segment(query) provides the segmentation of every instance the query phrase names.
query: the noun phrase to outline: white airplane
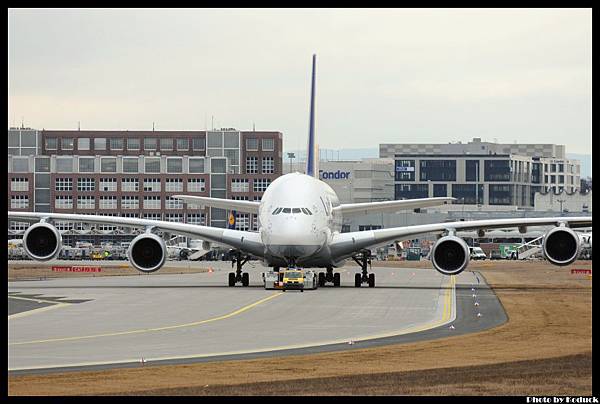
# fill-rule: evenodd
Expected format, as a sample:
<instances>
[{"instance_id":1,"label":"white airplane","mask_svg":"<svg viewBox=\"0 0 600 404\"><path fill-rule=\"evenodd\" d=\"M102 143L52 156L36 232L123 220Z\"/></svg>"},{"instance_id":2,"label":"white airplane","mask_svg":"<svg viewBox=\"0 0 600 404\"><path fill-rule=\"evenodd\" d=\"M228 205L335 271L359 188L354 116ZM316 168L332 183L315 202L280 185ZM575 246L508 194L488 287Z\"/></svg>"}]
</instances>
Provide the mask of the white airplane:
<instances>
[{"instance_id":1,"label":"white airplane","mask_svg":"<svg viewBox=\"0 0 600 404\"><path fill-rule=\"evenodd\" d=\"M237 271L229 273L229 287L239 283L247 287L250 276L241 269L251 255L262 258L264 264L277 270L281 267L294 266L309 268L325 268L326 272L319 272L319 284L331 283L335 286L340 286L340 274L333 271L351 257L361 266L362 272L355 274L355 286L359 287L364 283L375 287L375 275L368 272L371 248L429 233L437 233L440 237L430 252L433 268L446 275L456 275L465 269L470 261L468 245L454 233L458 231L477 230L482 234L488 229L517 227L524 232L528 226L555 225L545 235L543 249L545 257L554 265L568 265L577 258L580 247L580 237L571 229L581 227L591 227L592 217L524 218L450 222L344 233L340 233L343 216L382 212L390 212L434 206L450 202L455 198L444 197L364 203L341 204L334 190L318 178L315 157L315 89L316 55L313 55L308 147L306 173L290 173L277 178L268 186L260 202L181 195L172 196L202 207L211 207L258 214L259 232L242 231L189 224L131 218L115 218L91 215L23 212L8 212L8 220L38 221L26 230L23 239L26 252L35 260L50 260L57 256L61 247L61 235L52 223L56 220L145 228L145 233L139 235L130 243L127 256L134 268L147 273L157 271L165 262L167 251L164 240L154 232L159 231L183 235L229 246L237 251Z\"/></svg>"}]
</instances>

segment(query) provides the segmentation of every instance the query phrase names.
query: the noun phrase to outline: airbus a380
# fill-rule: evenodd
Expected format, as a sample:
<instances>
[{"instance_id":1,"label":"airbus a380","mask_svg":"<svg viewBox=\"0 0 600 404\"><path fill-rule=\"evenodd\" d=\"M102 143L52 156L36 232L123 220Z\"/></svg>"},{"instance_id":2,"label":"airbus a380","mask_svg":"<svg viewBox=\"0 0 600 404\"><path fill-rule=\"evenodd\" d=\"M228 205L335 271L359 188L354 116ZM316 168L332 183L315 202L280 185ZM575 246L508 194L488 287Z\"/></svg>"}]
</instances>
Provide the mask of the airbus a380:
<instances>
[{"instance_id":1,"label":"airbus a380","mask_svg":"<svg viewBox=\"0 0 600 404\"><path fill-rule=\"evenodd\" d=\"M313 54L309 129L306 173L290 173L277 178L268 186L260 202L180 195L172 196L191 204L258 214L259 232L240 231L189 224L131 218L113 218L105 216L30 212L8 212L8 220L35 221L24 233L23 244L28 255L35 260L46 261L57 257L61 249L61 236L52 221L70 221L126 227L145 228L145 232L133 239L128 250L128 257L132 265L140 271L148 273L159 270L166 261L167 248L163 239L157 232L178 234L229 246L237 251L237 271L229 273L229 287L239 283L246 287L249 283L249 275L241 269L251 255L261 258L264 264L277 270L281 267L294 266L309 268L325 268L325 272L319 272L319 286L329 283L340 286L340 274L333 271L342 264L351 257L360 264L362 271L355 274L355 286L367 285L375 287L375 275L368 272L371 248L429 233L437 234L439 238L431 250L431 261L434 268L446 275L456 275L465 269L469 262L469 250L467 244L454 234L460 230L478 230L481 235L486 229L517 227L524 233L528 226L555 226L544 235L543 254L554 265L568 265L577 258L581 246L580 237L571 229L579 227L591 227L592 217L565 217L498 219L451 222L341 233L342 217L429 207L451 202L454 198L444 197L364 203L341 204L334 190L319 178L316 168L315 125L315 90L316 56Z\"/></svg>"}]
</instances>

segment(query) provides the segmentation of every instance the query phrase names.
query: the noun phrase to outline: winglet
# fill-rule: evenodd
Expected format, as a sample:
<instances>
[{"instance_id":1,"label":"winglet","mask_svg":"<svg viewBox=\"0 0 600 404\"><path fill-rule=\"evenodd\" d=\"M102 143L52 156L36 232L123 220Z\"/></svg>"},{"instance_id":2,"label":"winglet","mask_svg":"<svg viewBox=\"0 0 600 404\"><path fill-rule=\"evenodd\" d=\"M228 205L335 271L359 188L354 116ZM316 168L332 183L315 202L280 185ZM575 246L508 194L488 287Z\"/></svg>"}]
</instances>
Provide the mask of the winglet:
<instances>
[{"instance_id":1,"label":"winglet","mask_svg":"<svg viewBox=\"0 0 600 404\"><path fill-rule=\"evenodd\" d=\"M316 69L316 54L313 54L312 65L311 97L310 106L309 129L308 147L307 154L306 173L307 175L315 177L316 173L315 164L315 145L314 128L315 124L314 120L315 108L315 91Z\"/></svg>"}]
</instances>

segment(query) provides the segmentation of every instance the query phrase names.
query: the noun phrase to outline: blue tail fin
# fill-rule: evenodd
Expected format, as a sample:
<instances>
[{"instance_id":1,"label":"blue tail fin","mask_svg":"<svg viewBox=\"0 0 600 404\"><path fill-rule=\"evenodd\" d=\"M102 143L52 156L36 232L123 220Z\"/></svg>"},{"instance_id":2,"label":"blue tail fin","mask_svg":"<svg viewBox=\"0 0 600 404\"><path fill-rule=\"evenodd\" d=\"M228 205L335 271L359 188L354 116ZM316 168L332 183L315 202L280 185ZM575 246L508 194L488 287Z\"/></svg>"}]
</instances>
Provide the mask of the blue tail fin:
<instances>
[{"instance_id":1,"label":"blue tail fin","mask_svg":"<svg viewBox=\"0 0 600 404\"><path fill-rule=\"evenodd\" d=\"M312 65L312 73L311 96L310 107L309 130L308 149L307 154L306 173L307 175L315 177L317 173L315 169L316 164L315 159L315 141L314 130L315 124L314 120L315 108L315 90L316 68L316 56L317 55L313 54Z\"/></svg>"}]
</instances>

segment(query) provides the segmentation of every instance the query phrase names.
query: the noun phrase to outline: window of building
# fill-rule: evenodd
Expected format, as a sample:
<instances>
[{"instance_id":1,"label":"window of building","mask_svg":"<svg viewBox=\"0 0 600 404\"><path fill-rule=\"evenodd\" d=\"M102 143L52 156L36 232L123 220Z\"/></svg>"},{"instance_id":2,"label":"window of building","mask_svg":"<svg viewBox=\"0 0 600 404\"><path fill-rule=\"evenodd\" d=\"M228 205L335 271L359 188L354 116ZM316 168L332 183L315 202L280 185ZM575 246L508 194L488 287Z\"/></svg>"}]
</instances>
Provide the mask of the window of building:
<instances>
[{"instance_id":1,"label":"window of building","mask_svg":"<svg viewBox=\"0 0 600 404\"><path fill-rule=\"evenodd\" d=\"M123 148L123 138L109 138L109 145L111 150L122 150Z\"/></svg>"},{"instance_id":2,"label":"window of building","mask_svg":"<svg viewBox=\"0 0 600 404\"><path fill-rule=\"evenodd\" d=\"M55 190L58 191L72 191L73 187L73 179L71 178L56 178L55 181Z\"/></svg>"},{"instance_id":3,"label":"window of building","mask_svg":"<svg viewBox=\"0 0 600 404\"><path fill-rule=\"evenodd\" d=\"M16 173L19 172L29 172L29 161L28 157L22 158L13 157L12 162L12 171Z\"/></svg>"},{"instance_id":4,"label":"window of building","mask_svg":"<svg viewBox=\"0 0 600 404\"><path fill-rule=\"evenodd\" d=\"M60 157L56 157L56 172L59 173L72 173L73 171L73 157L68 157L64 158Z\"/></svg>"},{"instance_id":5,"label":"window of building","mask_svg":"<svg viewBox=\"0 0 600 404\"><path fill-rule=\"evenodd\" d=\"M551 169L550 171L552 172L556 172L556 164L552 164L550 165Z\"/></svg>"},{"instance_id":6,"label":"window of building","mask_svg":"<svg viewBox=\"0 0 600 404\"><path fill-rule=\"evenodd\" d=\"M246 173L251 174L257 174L258 172L258 157L254 156L250 156L246 157Z\"/></svg>"},{"instance_id":7,"label":"window of building","mask_svg":"<svg viewBox=\"0 0 600 404\"><path fill-rule=\"evenodd\" d=\"M140 150L140 139L138 138L127 138L127 149L130 150Z\"/></svg>"},{"instance_id":8,"label":"window of building","mask_svg":"<svg viewBox=\"0 0 600 404\"><path fill-rule=\"evenodd\" d=\"M250 214L244 213L237 213L236 216L235 225L235 229L241 231L249 231L250 229Z\"/></svg>"},{"instance_id":9,"label":"window of building","mask_svg":"<svg viewBox=\"0 0 600 404\"><path fill-rule=\"evenodd\" d=\"M466 181L475 181L475 182L479 181L478 175L479 176L481 175L480 174L479 160L466 160L465 163L465 177Z\"/></svg>"},{"instance_id":10,"label":"window of building","mask_svg":"<svg viewBox=\"0 0 600 404\"><path fill-rule=\"evenodd\" d=\"M58 142L56 137L46 137L45 140L45 146L46 150L57 150L57 144Z\"/></svg>"},{"instance_id":11,"label":"window of building","mask_svg":"<svg viewBox=\"0 0 600 404\"><path fill-rule=\"evenodd\" d=\"M115 196L100 196L99 207L99 209L117 209L117 197Z\"/></svg>"},{"instance_id":12,"label":"window of building","mask_svg":"<svg viewBox=\"0 0 600 404\"><path fill-rule=\"evenodd\" d=\"M169 151L173 150L173 139L171 138L161 138L160 141L160 149L163 151Z\"/></svg>"},{"instance_id":13,"label":"window of building","mask_svg":"<svg viewBox=\"0 0 600 404\"><path fill-rule=\"evenodd\" d=\"M395 184L395 199L399 200L404 199L428 198L428 184Z\"/></svg>"},{"instance_id":14,"label":"window of building","mask_svg":"<svg viewBox=\"0 0 600 404\"><path fill-rule=\"evenodd\" d=\"M121 208L124 209L139 209L139 197L137 196L122 196L121 199Z\"/></svg>"},{"instance_id":15,"label":"window of building","mask_svg":"<svg viewBox=\"0 0 600 404\"><path fill-rule=\"evenodd\" d=\"M138 173L139 171L139 161L137 157L131 158L125 158L125 156L122 160L122 171L125 173Z\"/></svg>"},{"instance_id":16,"label":"window of building","mask_svg":"<svg viewBox=\"0 0 600 404\"><path fill-rule=\"evenodd\" d=\"M216 173L225 174L226 172L226 159L222 158L212 158L210 159L211 169L211 173Z\"/></svg>"},{"instance_id":17,"label":"window of building","mask_svg":"<svg viewBox=\"0 0 600 404\"><path fill-rule=\"evenodd\" d=\"M187 214L187 223L192 224L200 225L204 225L205 223L205 215L203 214L193 213L195 214Z\"/></svg>"},{"instance_id":18,"label":"window of building","mask_svg":"<svg viewBox=\"0 0 600 404\"><path fill-rule=\"evenodd\" d=\"M113 192L117 191L117 179L115 178L101 178L100 181L99 190L102 191L109 192Z\"/></svg>"},{"instance_id":19,"label":"window of building","mask_svg":"<svg viewBox=\"0 0 600 404\"><path fill-rule=\"evenodd\" d=\"M433 184L433 197L446 197L447 195L447 184Z\"/></svg>"},{"instance_id":20,"label":"window of building","mask_svg":"<svg viewBox=\"0 0 600 404\"><path fill-rule=\"evenodd\" d=\"M415 181L415 160L395 160L395 181Z\"/></svg>"},{"instance_id":21,"label":"window of building","mask_svg":"<svg viewBox=\"0 0 600 404\"><path fill-rule=\"evenodd\" d=\"M223 156L228 158L230 166L239 166L239 150L237 149L224 149L224 151Z\"/></svg>"},{"instance_id":22,"label":"window of building","mask_svg":"<svg viewBox=\"0 0 600 404\"><path fill-rule=\"evenodd\" d=\"M205 179L201 178L191 178L189 179L188 180L187 187L187 191L190 192L204 192L205 190Z\"/></svg>"},{"instance_id":23,"label":"window of building","mask_svg":"<svg viewBox=\"0 0 600 404\"><path fill-rule=\"evenodd\" d=\"M507 184L506 185L502 184L503 185L495 184L489 184L489 205L511 205L512 194L511 190L511 186Z\"/></svg>"},{"instance_id":24,"label":"window of building","mask_svg":"<svg viewBox=\"0 0 600 404\"><path fill-rule=\"evenodd\" d=\"M73 198L74 197L70 196L57 195L55 198L55 208L60 209L73 209Z\"/></svg>"},{"instance_id":25,"label":"window of building","mask_svg":"<svg viewBox=\"0 0 600 404\"><path fill-rule=\"evenodd\" d=\"M28 191L29 189L29 183L28 178L12 178L11 181L11 191Z\"/></svg>"},{"instance_id":26,"label":"window of building","mask_svg":"<svg viewBox=\"0 0 600 404\"><path fill-rule=\"evenodd\" d=\"M167 173L182 173L183 171L183 159L181 158L167 158Z\"/></svg>"},{"instance_id":27,"label":"window of building","mask_svg":"<svg viewBox=\"0 0 600 404\"><path fill-rule=\"evenodd\" d=\"M231 132L227 133L228 132L224 133L224 148L234 148L239 149L239 132Z\"/></svg>"},{"instance_id":28,"label":"window of building","mask_svg":"<svg viewBox=\"0 0 600 404\"><path fill-rule=\"evenodd\" d=\"M258 139L254 138L247 138L246 141L246 149L249 151L257 151L258 149Z\"/></svg>"},{"instance_id":29,"label":"window of building","mask_svg":"<svg viewBox=\"0 0 600 404\"><path fill-rule=\"evenodd\" d=\"M14 209L25 209L29 208L29 197L26 195L11 195L11 208Z\"/></svg>"},{"instance_id":30,"label":"window of building","mask_svg":"<svg viewBox=\"0 0 600 404\"><path fill-rule=\"evenodd\" d=\"M144 138L144 150L156 150L157 148L157 139L155 138L151 138L148 137Z\"/></svg>"},{"instance_id":31,"label":"window of building","mask_svg":"<svg viewBox=\"0 0 600 404\"><path fill-rule=\"evenodd\" d=\"M193 137L192 140L192 146L193 150L205 150L205 138L203 137Z\"/></svg>"},{"instance_id":32,"label":"window of building","mask_svg":"<svg viewBox=\"0 0 600 404\"><path fill-rule=\"evenodd\" d=\"M161 205L160 196L144 196L143 199L143 208L146 209L161 209Z\"/></svg>"},{"instance_id":33,"label":"window of building","mask_svg":"<svg viewBox=\"0 0 600 404\"><path fill-rule=\"evenodd\" d=\"M272 138L264 138L266 139L262 139L262 150L265 151L274 151L274 139Z\"/></svg>"},{"instance_id":34,"label":"window of building","mask_svg":"<svg viewBox=\"0 0 600 404\"><path fill-rule=\"evenodd\" d=\"M64 150L73 150L74 148L74 138L68 137L65 137L61 138L61 149Z\"/></svg>"},{"instance_id":35,"label":"window of building","mask_svg":"<svg viewBox=\"0 0 600 404\"><path fill-rule=\"evenodd\" d=\"M510 164L510 160L484 160L484 181L510 181L511 171Z\"/></svg>"},{"instance_id":36,"label":"window of building","mask_svg":"<svg viewBox=\"0 0 600 404\"><path fill-rule=\"evenodd\" d=\"M223 146L223 133L221 132L208 132L208 136L207 147L210 148L222 148Z\"/></svg>"},{"instance_id":37,"label":"window of building","mask_svg":"<svg viewBox=\"0 0 600 404\"><path fill-rule=\"evenodd\" d=\"M80 209L95 209L95 197L90 195L80 195L78 196L77 197L77 208Z\"/></svg>"},{"instance_id":38,"label":"window of building","mask_svg":"<svg viewBox=\"0 0 600 404\"><path fill-rule=\"evenodd\" d=\"M19 147L20 145L20 135L19 131L15 130L9 130L8 135L8 147Z\"/></svg>"},{"instance_id":39,"label":"window of building","mask_svg":"<svg viewBox=\"0 0 600 404\"><path fill-rule=\"evenodd\" d=\"M161 190L161 182L160 178L144 178L143 191L146 192L160 192Z\"/></svg>"},{"instance_id":40,"label":"window of building","mask_svg":"<svg viewBox=\"0 0 600 404\"><path fill-rule=\"evenodd\" d=\"M459 204L483 204L483 185L479 185L479 189L476 188L476 184L452 184L452 197L458 199L452 203ZM476 202L476 197L478 197L480 201Z\"/></svg>"},{"instance_id":41,"label":"window of building","mask_svg":"<svg viewBox=\"0 0 600 404\"><path fill-rule=\"evenodd\" d=\"M148 173L160 173L160 158L145 158L145 172Z\"/></svg>"},{"instance_id":42,"label":"window of building","mask_svg":"<svg viewBox=\"0 0 600 404\"><path fill-rule=\"evenodd\" d=\"M116 172L117 170L117 163L116 158L112 157L104 157L100 159L101 165L101 172Z\"/></svg>"},{"instance_id":43,"label":"window of building","mask_svg":"<svg viewBox=\"0 0 600 404\"><path fill-rule=\"evenodd\" d=\"M256 192L264 192L267 188L270 185L271 181L270 179L258 178L260 179L254 179L253 182L253 191Z\"/></svg>"},{"instance_id":44,"label":"window of building","mask_svg":"<svg viewBox=\"0 0 600 404\"><path fill-rule=\"evenodd\" d=\"M235 178L231 180L231 191L234 192L249 192L249 180L247 179L235 179Z\"/></svg>"},{"instance_id":45,"label":"window of building","mask_svg":"<svg viewBox=\"0 0 600 404\"><path fill-rule=\"evenodd\" d=\"M122 192L138 192L139 190L139 180L136 178L123 178L121 184L121 188Z\"/></svg>"},{"instance_id":46,"label":"window of building","mask_svg":"<svg viewBox=\"0 0 600 404\"><path fill-rule=\"evenodd\" d=\"M173 198L169 196L168 195L165 199L165 208L168 209L183 209L183 202L182 200Z\"/></svg>"},{"instance_id":47,"label":"window of building","mask_svg":"<svg viewBox=\"0 0 600 404\"><path fill-rule=\"evenodd\" d=\"M95 182L94 178L78 178L77 181L77 191L94 191L95 189Z\"/></svg>"},{"instance_id":48,"label":"window of building","mask_svg":"<svg viewBox=\"0 0 600 404\"><path fill-rule=\"evenodd\" d=\"M106 150L106 138L94 138L94 149L97 150Z\"/></svg>"},{"instance_id":49,"label":"window of building","mask_svg":"<svg viewBox=\"0 0 600 404\"><path fill-rule=\"evenodd\" d=\"M143 219L150 220L162 220L162 214L160 213L144 213L143 215Z\"/></svg>"},{"instance_id":50,"label":"window of building","mask_svg":"<svg viewBox=\"0 0 600 404\"><path fill-rule=\"evenodd\" d=\"M95 158L93 157L88 158L80 157L79 158L79 172L94 172L94 166Z\"/></svg>"},{"instance_id":51,"label":"window of building","mask_svg":"<svg viewBox=\"0 0 600 404\"><path fill-rule=\"evenodd\" d=\"M456 160L420 160L420 181L456 181Z\"/></svg>"},{"instance_id":52,"label":"window of building","mask_svg":"<svg viewBox=\"0 0 600 404\"><path fill-rule=\"evenodd\" d=\"M185 151L189 150L189 142L187 138L177 138L176 141L176 147L178 151Z\"/></svg>"},{"instance_id":53,"label":"window of building","mask_svg":"<svg viewBox=\"0 0 600 404\"><path fill-rule=\"evenodd\" d=\"M50 158L48 157L36 157L35 160L35 171L38 172L50 172Z\"/></svg>"},{"instance_id":54,"label":"window of building","mask_svg":"<svg viewBox=\"0 0 600 404\"><path fill-rule=\"evenodd\" d=\"M189 158L188 162L189 166L189 173L204 173L204 158Z\"/></svg>"},{"instance_id":55,"label":"window of building","mask_svg":"<svg viewBox=\"0 0 600 404\"><path fill-rule=\"evenodd\" d=\"M212 190L218 189L220 190L224 190L227 188L226 181L226 175L222 174L223 175L211 175L211 186ZM215 195L210 195L213 196Z\"/></svg>"},{"instance_id":56,"label":"window of building","mask_svg":"<svg viewBox=\"0 0 600 404\"><path fill-rule=\"evenodd\" d=\"M26 222L19 222L11 221L10 223L9 221L9 226L10 230L17 231L23 231L27 229L31 224L32 223Z\"/></svg>"},{"instance_id":57,"label":"window of building","mask_svg":"<svg viewBox=\"0 0 600 404\"><path fill-rule=\"evenodd\" d=\"M265 174L270 174L274 173L274 157L267 156L269 157L263 157L262 160L262 173Z\"/></svg>"},{"instance_id":58,"label":"window of building","mask_svg":"<svg viewBox=\"0 0 600 404\"><path fill-rule=\"evenodd\" d=\"M90 139L88 138L78 138L77 143L78 150L90 150Z\"/></svg>"},{"instance_id":59,"label":"window of building","mask_svg":"<svg viewBox=\"0 0 600 404\"><path fill-rule=\"evenodd\" d=\"M165 216L165 221L172 222L184 223L184 215L180 213L166 213Z\"/></svg>"},{"instance_id":60,"label":"window of building","mask_svg":"<svg viewBox=\"0 0 600 404\"><path fill-rule=\"evenodd\" d=\"M553 184L557 183L556 182L556 177L555 175L551 175L550 178L550 182Z\"/></svg>"},{"instance_id":61,"label":"window of building","mask_svg":"<svg viewBox=\"0 0 600 404\"><path fill-rule=\"evenodd\" d=\"M38 188L43 188L50 189L50 174L35 174L34 179L35 188L37 189L36 194L36 203L48 203L48 198L42 198L40 192L42 191ZM49 196L49 192L47 195ZM38 199L38 195L40 196Z\"/></svg>"},{"instance_id":62,"label":"window of building","mask_svg":"<svg viewBox=\"0 0 600 404\"><path fill-rule=\"evenodd\" d=\"M183 179L179 178L167 178L166 180L165 191L170 192L183 192Z\"/></svg>"},{"instance_id":63,"label":"window of building","mask_svg":"<svg viewBox=\"0 0 600 404\"><path fill-rule=\"evenodd\" d=\"M560 184L564 184L565 180L564 182L564 175L560 175L556 176L558 177L558 183Z\"/></svg>"},{"instance_id":64,"label":"window of building","mask_svg":"<svg viewBox=\"0 0 600 404\"><path fill-rule=\"evenodd\" d=\"M564 172L564 164L558 164L558 172L562 172L560 173Z\"/></svg>"}]
</instances>

